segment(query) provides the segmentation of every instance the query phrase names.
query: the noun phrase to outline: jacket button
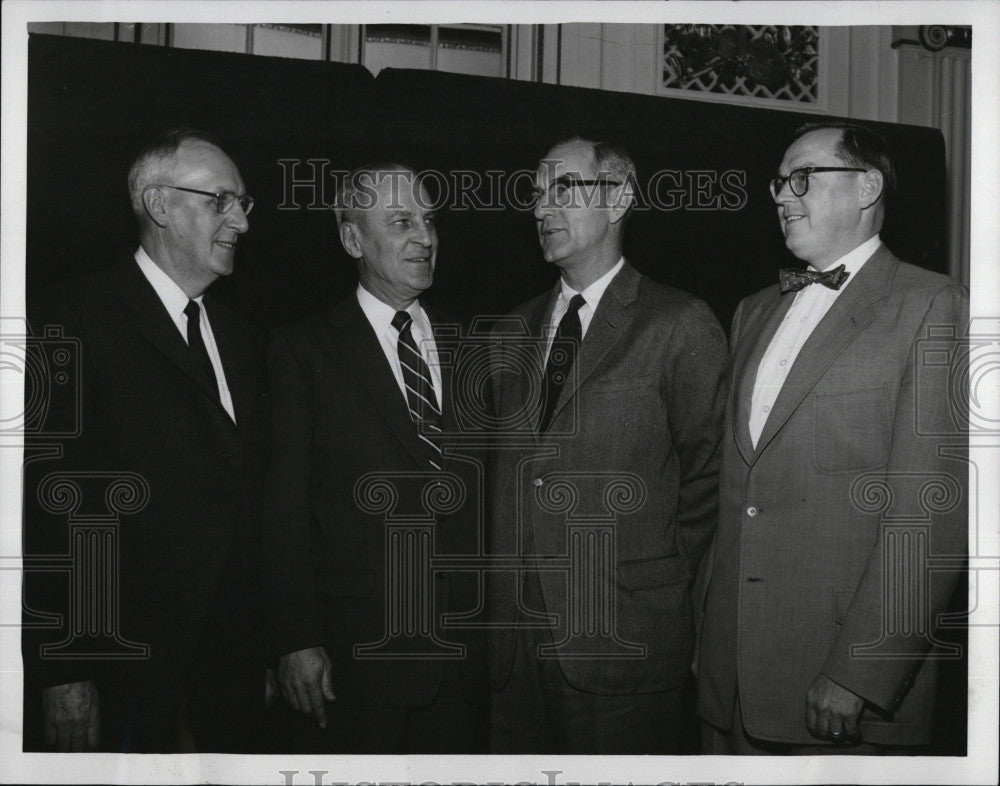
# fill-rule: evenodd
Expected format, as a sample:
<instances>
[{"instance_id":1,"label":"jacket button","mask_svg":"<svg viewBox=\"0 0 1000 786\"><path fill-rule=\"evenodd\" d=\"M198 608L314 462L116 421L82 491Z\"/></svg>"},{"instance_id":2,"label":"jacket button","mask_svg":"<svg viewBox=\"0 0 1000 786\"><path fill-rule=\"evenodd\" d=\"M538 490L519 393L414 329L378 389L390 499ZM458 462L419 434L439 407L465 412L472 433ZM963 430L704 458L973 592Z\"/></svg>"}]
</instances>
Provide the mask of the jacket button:
<instances>
[{"instance_id":1,"label":"jacket button","mask_svg":"<svg viewBox=\"0 0 1000 786\"><path fill-rule=\"evenodd\" d=\"M751 506L746 509L746 513L749 517L753 518L757 516L758 512L759 512L757 508L753 506Z\"/></svg>"},{"instance_id":2,"label":"jacket button","mask_svg":"<svg viewBox=\"0 0 1000 786\"><path fill-rule=\"evenodd\" d=\"M540 478L536 478L532 481L534 486L539 487L543 485L544 481Z\"/></svg>"}]
</instances>

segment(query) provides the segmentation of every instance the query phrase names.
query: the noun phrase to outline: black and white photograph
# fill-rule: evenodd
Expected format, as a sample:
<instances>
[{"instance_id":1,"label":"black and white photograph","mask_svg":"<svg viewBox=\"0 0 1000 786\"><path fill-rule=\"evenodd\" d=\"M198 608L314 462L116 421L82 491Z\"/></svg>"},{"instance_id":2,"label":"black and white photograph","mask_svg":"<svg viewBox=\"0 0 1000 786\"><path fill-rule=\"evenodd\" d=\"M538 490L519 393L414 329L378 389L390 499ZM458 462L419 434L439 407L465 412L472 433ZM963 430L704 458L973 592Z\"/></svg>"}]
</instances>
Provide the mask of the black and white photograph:
<instances>
[{"instance_id":1,"label":"black and white photograph","mask_svg":"<svg viewBox=\"0 0 1000 786\"><path fill-rule=\"evenodd\" d=\"M997 783L998 772L1000 377L999 6L978 2L339 2L8 2L3 3L2 243L0 257L0 783L549 784Z\"/></svg>"}]
</instances>

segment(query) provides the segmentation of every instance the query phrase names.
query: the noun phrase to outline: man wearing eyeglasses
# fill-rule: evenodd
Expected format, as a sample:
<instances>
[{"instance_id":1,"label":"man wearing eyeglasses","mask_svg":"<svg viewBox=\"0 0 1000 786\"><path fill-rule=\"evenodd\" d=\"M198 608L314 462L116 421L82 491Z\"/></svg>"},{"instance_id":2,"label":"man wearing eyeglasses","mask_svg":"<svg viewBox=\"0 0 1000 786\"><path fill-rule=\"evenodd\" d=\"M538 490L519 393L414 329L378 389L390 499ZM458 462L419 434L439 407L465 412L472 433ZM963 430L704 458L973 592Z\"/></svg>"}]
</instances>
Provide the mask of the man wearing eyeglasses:
<instances>
[{"instance_id":1,"label":"man wearing eyeglasses","mask_svg":"<svg viewBox=\"0 0 1000 786\"><path fill-rule=\"evenodd\" d=\"M966 550L966 439L954 424L961 421L961 407L919 350L921 341L936 336L956 351L938 353L937 366L955 363L968 320L967 291L952 279L900 262L878 237L896 178L886 142L867 128L844 124L803 126L786 152L770 190L788 249L809 267L780 271L779 283L742 301L731 331L732 377L720 478L720 512L700 646L699 712L704 721L703 754L916 753L931 741L936 662L932 648L937 617L947 604L958 573L926 570L926 554L960 559Z\"/></svg>"},{"instance_id":2,"label":"man wearing eyeglasses","mask_svg":"<svg viewBox=\"0 0 1000 786\"><path fill-rule=\"evenodd\" d=\"M141 240L132 258L92 276L58 288L36 314L81 344L81 436L65 441L63 457L43 471L70 472L84 491L85 513L100 513L101 473L127 475L135 489L134 506L124 499L115 541L120 571L100 620L126 642L81 659L38 654L40 645L55 644L68 635L66 628L25 634L25 659L31 684L41 690L28 700L43 703L41 749L137 752L249 751L264 699L264 668L259 643L259 610L254 589L258 576L252 497L266 458L267 420L262 340L252 326L205 292L214 281L233 272L236 248L253 206L236 165L204 132L176 128L149 142L130 168L128 186ZM65 628L75 619L54 573L27 576L25 593L34 609L63 612ZM67 518L28 511L29 526L48 527L51 553L67 551ZM99 593L93 578L76 576L87 592Z\"/></svg>"},{"instance_id":3,"label":"man wearing eyeglasses","mask_svg":"<svg viewBox=\"0 0 1000 786\"><path fill-rule=\"evenodd\" d=\"M561 277L552 289L514 310L527 332L507 337L498 333L500 358L521 358L528 340L537 373L529 373L523 362L506 364L493 378L498 422L520 426L498 434L491 473L491 553L520 567L491 572L488 581L494 753L667 754L678 752L684 722L683 695L693 650L692 579L713 532L717 499L717 456L725 397L726 345L721 327L705 303L642 275L622 257L624 227L634 201L635 167L627 152L609 143L573 138L552 148L536 169L533 213L544 259L558 268Z\"/></svg>"}]
</instances>

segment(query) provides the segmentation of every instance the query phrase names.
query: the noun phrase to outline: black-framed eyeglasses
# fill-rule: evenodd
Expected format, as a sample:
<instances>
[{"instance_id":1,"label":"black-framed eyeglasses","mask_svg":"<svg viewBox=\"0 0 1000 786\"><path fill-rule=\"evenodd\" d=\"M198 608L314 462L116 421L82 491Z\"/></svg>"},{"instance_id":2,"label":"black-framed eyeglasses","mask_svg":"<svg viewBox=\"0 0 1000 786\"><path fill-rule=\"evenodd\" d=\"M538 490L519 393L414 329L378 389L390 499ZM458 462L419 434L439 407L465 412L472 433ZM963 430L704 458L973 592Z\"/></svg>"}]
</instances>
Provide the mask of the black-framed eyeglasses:
<instances>
[{"instance_id":1,"label":"black-framed eyeglasses","mask_svg":"<svg viewBox=\"0 0 1000 786\"><path fill-rule=\"evenodd\" d=\"M592 179L579 179L566 176L556 178L546 189L534 188L528 193L527 200L531 206L535 206L547 195L556 205L565 206L569 204L571 197L571 190L576 187L611 186L620 186L621 182L604 178Z\"/></svg>"},{"instance_id":2,"label":"black-framed eyeglasses","mask_svg":"<svg viewBox=\"0 0 1000 786\"><path fill-rule=\"evenodd\" d=\"M866 169L853 167L817 167L809 166L793 170L787 177L777 176L770 181L770 190L772 197L776 199L787 181L789 184L793 195L800 197L806 194L808 190L810 175L817 173L832 172L866 172Z\"/></svg>"},{"instance_id":3,"label":"black-framed eyeglasses","mask_svg":"<svg viewBox=\"0 0 1000 786\"><path fill-rule=\"evenodd\" d=\"M225 214L238 202L245 215L249 215L254 205L254 200L249 194L238 195L230 191L212 192L167 184L158 184L149 187L164 187L214 198L216 210L220 214Z\"/></svg>"}]
</instances>

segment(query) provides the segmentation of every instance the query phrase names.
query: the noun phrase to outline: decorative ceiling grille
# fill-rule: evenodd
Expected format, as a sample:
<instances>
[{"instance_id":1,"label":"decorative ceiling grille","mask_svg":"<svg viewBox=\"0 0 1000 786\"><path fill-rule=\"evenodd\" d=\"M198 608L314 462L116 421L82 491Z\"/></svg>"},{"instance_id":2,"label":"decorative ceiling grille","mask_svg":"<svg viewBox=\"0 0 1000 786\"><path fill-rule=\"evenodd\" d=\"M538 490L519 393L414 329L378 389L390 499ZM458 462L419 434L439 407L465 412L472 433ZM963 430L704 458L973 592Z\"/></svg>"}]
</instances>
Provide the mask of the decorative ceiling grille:
<instances>
[{"instance_id":1,"label":"decorative ceiling grille","mask_svg":"<svg viewBox=\"0 0 1000 786\"><path fill-rule=\"evenodd\" d=\"M664 42L662 85L666 88L809 103L817 102L819 29L813 26L664 25Z\"/></svg>"}]
</instances>

